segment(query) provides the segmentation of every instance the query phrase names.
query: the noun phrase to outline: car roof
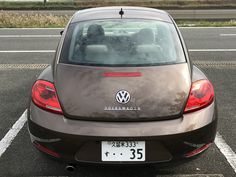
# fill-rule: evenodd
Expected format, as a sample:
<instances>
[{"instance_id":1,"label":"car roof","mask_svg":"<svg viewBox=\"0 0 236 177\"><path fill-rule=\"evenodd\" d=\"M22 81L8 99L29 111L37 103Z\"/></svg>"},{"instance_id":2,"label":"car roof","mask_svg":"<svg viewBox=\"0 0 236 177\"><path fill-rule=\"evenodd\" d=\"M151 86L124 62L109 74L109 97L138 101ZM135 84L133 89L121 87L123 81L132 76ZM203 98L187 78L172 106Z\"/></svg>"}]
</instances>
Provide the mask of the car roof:
<instances>
[{"instance_id":1,"label":"car roof","mask_svg":"<svg viewBox=\"0 0 236 177\"><path fill-rule=\"evenodd\" d=\"M173 23L169 14L163 10L159 10L151 8L140 7L126 6L114 6L110 7L104 7L92 8L84 10L77 11L74 15L71 21L71 23L82 21L92 20L105 19L120 19L121 17L119 13L122 7L124 14L122 17L123 19L147 19L164 21L166 22Z\"/></svg>"}]
</instances>

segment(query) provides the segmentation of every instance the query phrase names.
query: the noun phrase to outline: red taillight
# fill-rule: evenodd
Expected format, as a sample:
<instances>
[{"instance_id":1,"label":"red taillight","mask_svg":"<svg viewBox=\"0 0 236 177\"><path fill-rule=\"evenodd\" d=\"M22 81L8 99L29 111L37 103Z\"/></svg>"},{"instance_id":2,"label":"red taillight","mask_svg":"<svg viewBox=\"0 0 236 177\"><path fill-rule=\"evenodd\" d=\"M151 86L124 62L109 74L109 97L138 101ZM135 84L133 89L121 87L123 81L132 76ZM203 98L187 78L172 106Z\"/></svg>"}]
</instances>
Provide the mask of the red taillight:
<instances>
[{"instance_id":1,"label":"red taillight","mask_svg":"<svg viewBox=\"0 0 236 177\"><path fill-rule=\"evenodd\" d=\"M184 113L186 113L198 110L203 108L209 105L213 102L214 98L214 90L212 85L210 81L208 80L200 80L193 82L191 88L190 94L185 108Z\"/></svg>"},{"instance_id":2,"label":"red taillight","mask_svg":"<svg viewBox=\"0 0 236 177\"><path fill-rule=\"evenodd\" d=\"M57 157L55 158L60 158L60 155L56 152L52 150L51 150L44 146L35 141L33 143L35 146L37 148L41 151L52 156Z\"/></svg>"},{"instance_id":3,"label":"red taillight","mask_svg":"<svg viewBox=\"0 0 236 177\"><path fill-rule=\"evenodd\" d=\"M62 114L62 110L58 100L55 88L53 83L47 81L41 80L39 80L35 82L32 88L32 99L35 104L40 107L46 110L56 113Z\"/></svg>"},{"instance_id":4,"label":"red taillight","mask_svg":"<svg viewBox=\"0 0 236 177\"><path fill-rule=\"evenodd\" d=\"M207 149L209 148L212 143L207 143L209 144L206 144L202 146L201 147L194 150L185 154L184 156L187 158L192 157L201 153Z\"/></svg>"}]
</instances>

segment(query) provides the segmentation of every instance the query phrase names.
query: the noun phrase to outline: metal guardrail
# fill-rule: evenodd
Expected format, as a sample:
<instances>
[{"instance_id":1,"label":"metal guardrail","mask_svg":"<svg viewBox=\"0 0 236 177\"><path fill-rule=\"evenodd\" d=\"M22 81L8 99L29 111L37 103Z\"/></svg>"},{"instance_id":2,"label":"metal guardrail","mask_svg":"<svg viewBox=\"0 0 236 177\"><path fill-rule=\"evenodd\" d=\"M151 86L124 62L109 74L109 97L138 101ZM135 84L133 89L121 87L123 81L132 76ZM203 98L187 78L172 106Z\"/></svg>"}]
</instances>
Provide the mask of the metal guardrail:
<instances>
[{"instance_id":1,"label":"metal guardrail","mask_svg":"<svg viewBox=\"0 0 236 177\"><path fill-rule=\"evenodd\" d=\"M225 20L227 19L236 20L236 9L199 9L194 9L192 10L167 10L174 18L176 20L182 20L180 19L189 20L196 20L200 19L205 20L203 19L212 20Z\"/></svg>"},{"instance_id":2,"label":"metal guardrail","mask_svg":"<svg viewBox=\"0 0 236 177\"><path fill-rule=\"evenodd\" d=\"M214 10L165 10L169 13L170 13L175 20L235 20L236 22L236 9L228 10L221 10L218 9ZM75 10L40 10L42 11L36 10L37 11L31 10L25 10L9 11L8 9L8 12L27 13L47 14L60 15L72 15L77 11Z\"/></svg>"}]
</instances>

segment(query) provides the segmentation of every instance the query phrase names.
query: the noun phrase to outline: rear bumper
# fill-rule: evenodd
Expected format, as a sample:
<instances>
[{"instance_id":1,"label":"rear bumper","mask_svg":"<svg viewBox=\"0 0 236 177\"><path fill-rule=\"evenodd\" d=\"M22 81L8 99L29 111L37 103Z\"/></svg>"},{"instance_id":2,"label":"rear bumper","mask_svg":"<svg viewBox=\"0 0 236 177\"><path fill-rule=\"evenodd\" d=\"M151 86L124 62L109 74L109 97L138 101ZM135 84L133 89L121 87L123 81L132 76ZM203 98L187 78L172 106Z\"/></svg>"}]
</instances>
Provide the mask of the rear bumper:
<instances>
[{"instance_id":1,"label":"rear bumper","mask_svg":"<svg viewBox=\"0 0 236 177\"><path fill-rule=\"evenodd\" d=\"M83 121L67 119L61 115L52 114L39 108L32 104L29 110L28 119L28 124L32 142L36 142L58 153L62 159L71 162L82 162L110 164L133 163L153 163L168 162L183 158L185 154L198 148L206 144L213 142L216 134L217 116L214 105L214 103L206 108L197 112L184 115L182 118L171 120L162 121L142 122L103 122ZM146 141L146 162L101 162L101 141Z\"/></svg>"}]
</instances>

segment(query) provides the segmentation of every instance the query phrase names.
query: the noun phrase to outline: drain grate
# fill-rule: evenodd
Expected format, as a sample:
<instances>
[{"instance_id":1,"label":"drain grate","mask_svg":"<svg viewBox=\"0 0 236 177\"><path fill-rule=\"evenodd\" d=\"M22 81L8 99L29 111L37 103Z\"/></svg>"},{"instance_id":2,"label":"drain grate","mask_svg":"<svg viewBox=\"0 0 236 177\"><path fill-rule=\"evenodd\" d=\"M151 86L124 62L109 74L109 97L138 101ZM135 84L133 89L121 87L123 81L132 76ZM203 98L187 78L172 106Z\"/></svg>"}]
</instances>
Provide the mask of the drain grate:
<instances>
[{"instance_id":1,"label":"drain grate","mask_svg":"<svg viewBox=\"0 0 236 177\"><path fill-rule=\"evenodd\" d=\"M200 68L219 69L236 69L236 61L202 61L197 60L193 61L193 63ZM0 64L0 70L38 70L36 69L41 70L49 66L49 64Z\"/></svg>"},{"instance_id":2,"label":"drain grate","mask_svg":"<svg viewBox=\"0 0 236 177\"><path fill-rule=\"evenodd\" d=\"M47 68L46 67L50 65L48 64L0 64L0 70L24 70L26 69L30 70L41 69Z\"/></svg>"},{"instance_id":3,"label":"drain grate","mask_svg":"<svg viewBox=\"0 0 236 177\"><path fill-rule=\"evenodd\" d=\"M193 63L197 66L201 68L205 68L220 69L236 69L236 61L193 61Z\"/></svg>"}]
</instances>

